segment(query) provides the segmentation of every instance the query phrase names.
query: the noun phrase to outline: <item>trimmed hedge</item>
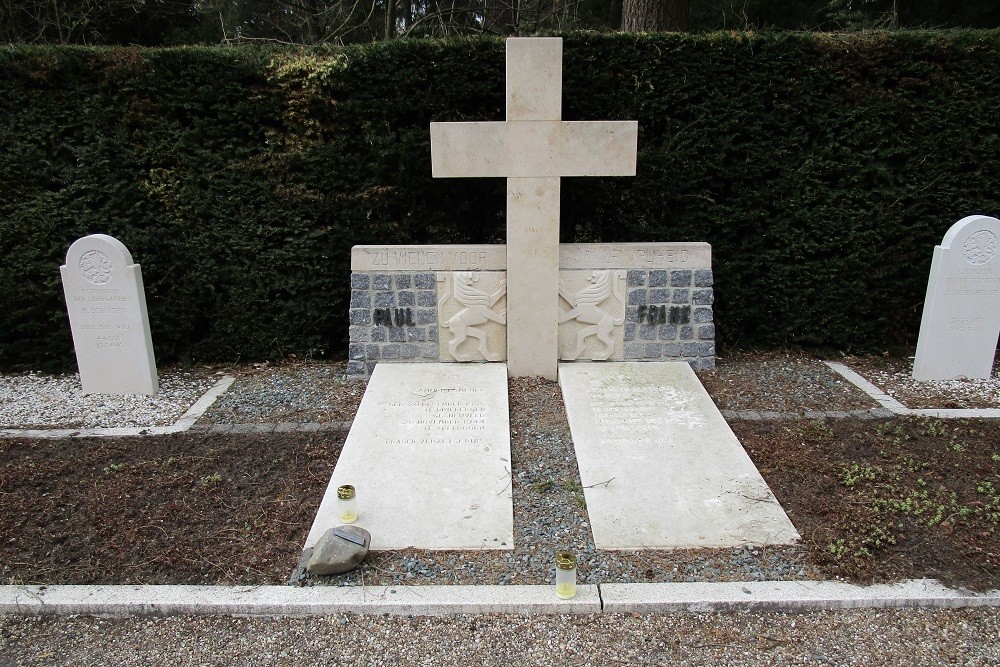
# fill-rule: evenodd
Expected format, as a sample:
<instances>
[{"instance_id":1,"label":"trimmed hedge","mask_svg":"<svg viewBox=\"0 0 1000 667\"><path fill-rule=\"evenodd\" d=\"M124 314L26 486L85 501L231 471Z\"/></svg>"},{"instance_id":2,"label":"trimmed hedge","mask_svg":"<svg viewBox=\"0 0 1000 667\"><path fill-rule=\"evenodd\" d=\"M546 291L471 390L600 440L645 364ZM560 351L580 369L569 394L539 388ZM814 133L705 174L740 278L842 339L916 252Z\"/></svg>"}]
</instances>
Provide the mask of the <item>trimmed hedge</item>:
<instances>
[{"instance_id":1,"label":"trimmed hedge","mask_svg":"<svg viewBox=\"0 0 1000 667\"><path fill-rule=\"evenodd\" d=\"M429 121L500 120L504 117L504 44L496 38L444 41L403 41L340 49L284 50L261 48L99 49L55 47L6 47L0 53L0 366L64 367L74 360L58 270L70 242L87 233L109 233L124 242L143 269L157 359L228 360L341 353L346 347L349 252L354 243L498 243L504 240L504 179L430 179ZM638 119L640 128L637 178L564 179L562 241L707 241L713 244L719 342L736 347L796 346L873 349L914 343L933 246L953 222L973 212L1000 212L1000 141L998 135L1000 31L866 33L862 34L566 35L564 50L564 119Z\"/></svg>"}]
</instances>

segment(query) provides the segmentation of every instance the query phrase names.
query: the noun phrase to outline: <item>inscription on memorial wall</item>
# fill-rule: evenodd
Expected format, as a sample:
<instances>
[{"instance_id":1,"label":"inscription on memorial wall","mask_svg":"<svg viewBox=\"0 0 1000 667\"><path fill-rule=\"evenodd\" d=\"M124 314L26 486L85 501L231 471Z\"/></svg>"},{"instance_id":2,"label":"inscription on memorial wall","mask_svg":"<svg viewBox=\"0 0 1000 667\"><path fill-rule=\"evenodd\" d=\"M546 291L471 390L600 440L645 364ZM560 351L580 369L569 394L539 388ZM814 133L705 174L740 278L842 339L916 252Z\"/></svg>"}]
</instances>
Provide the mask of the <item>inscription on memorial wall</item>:
<instances>
[{"instance_id":1,"label":"inscription on memorial wall","mask_svg":"<svg viewBox=\"0 0 1000 667\"><path fill-rule=\"evenodd\" d=\"M506 247L502 245L481 245L441 246L353 246L351 256L351 271L364 271L376 273L383 271L403 271L412 273L442 271L503 271L506 267Z\"/></svg>"},{"instance_id":2,"label":"inscription on memorial wall","mask_svg":"<svg viewBox=\"0 0 1000 667\"><path fill-rule=\"evenodd\" d=\"M413 318L412 308L406 308L377 308L373 309L373 325L378 326L397 327L417 325Z\"/></svg>"},{"instance_id":3,"label":"inscription on memorial wall","mask_svg":"<svg viewBox=\"0 0 1000 667\"><path fill-rule=\"evenodd\" d=\"M647 324L687 324L691 322L691 306L646 305L638 306L638 318L639 322Z\"/></svg>"}]
</instances>

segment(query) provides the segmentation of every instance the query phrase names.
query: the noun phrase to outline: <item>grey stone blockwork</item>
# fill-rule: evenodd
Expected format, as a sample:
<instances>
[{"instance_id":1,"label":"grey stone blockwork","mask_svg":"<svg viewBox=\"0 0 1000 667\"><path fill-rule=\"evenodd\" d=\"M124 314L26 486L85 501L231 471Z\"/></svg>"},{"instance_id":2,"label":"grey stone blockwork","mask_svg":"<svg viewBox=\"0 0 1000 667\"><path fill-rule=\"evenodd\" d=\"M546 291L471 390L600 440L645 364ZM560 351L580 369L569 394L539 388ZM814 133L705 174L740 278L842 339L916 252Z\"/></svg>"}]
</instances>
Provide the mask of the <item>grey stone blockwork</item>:
<instances>
[{"instance_id":1,"label":"grey stone blockwork","mask_svg":"<svg viewBox=\"0 0 1000 667\"><path fill-rule=\"evenodd\" d=\"M714 300L712 269L696 270L629 270L627 274L628 291L624 337L624 357L626 361L688 361L696 371L715 368L715 330L712 305ZM369 377L378 361L436 361L439 355L436 275L431 273L389 272L381 273L353 272L351 278L349 376ZM651 324L640 320L640 307L680 308L690 308L689 322L668 322ZM393 325L375 324L374 309L404 310L408 308L413 324Z\"/></svg>"},{"instance_id":2,"label":"grey stone blockwork","mask_svg":"<svg viewBox=\"0 0 1000 667\"><path fill-rule=\"evenodd\" d=\"M715 330L712 305L714 301L712 269L688 270L640 270L628 270L627 276L628 294L626 312L624 354L625 360L648 361L686 360L697 370L709 370L715 368ZM670 313L672 308L679 314L689 307L689 321L661 322L649 323L658 318L642 315L654 308L661 313Z\"/></svg>"},{"instance_id":3,"label":"grey stone blockwork","mask_svg":"<svg viewBox=\"0 0 1000 667\"><path fill-rule=\"evenodd\" d=\"M436 278L433 273L394 272L381 273L353 272L351 276L350 335L348 375L360 377L370 376L377 362L382 360L405 361L434 361L438 359L438 326ZM376 322L375 309L388 309L392 323Z\"/></svg>"}]
</instances>

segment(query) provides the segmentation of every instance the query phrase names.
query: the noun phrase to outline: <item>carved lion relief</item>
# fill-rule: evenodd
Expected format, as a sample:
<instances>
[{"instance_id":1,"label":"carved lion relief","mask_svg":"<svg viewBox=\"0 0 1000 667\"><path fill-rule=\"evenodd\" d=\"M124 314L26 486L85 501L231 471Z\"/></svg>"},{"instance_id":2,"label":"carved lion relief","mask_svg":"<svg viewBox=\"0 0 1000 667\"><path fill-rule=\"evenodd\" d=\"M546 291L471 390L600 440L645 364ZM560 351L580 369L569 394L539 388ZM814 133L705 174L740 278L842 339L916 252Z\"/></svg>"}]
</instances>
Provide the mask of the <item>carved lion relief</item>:
<instances>
[{"instance_id":1,"label":"carved lion relief","mask_svg":"<svg viewBox=\"0 0 1000 667\"><path fill-rule=\"evenodd\" d=\"M609 270L583 271L560 271L558 328L559 344L559 358L563 360L587 359L592 360L620 360L624 358L624 331L626 296L626 272Z\"/></svg>"},{"instance_id":2,"label":"carved lion relief","mask_svg":"<svg viewBox=\"0 0 1000 667\"><path fill-rule=\"evenodd\" d=\"M506 357L506 282L504 272L443 272L437 274L439 302L438 307L439 329L439 358L443 360L466 361L503 361Z\"/></svg>"}]
</instances>

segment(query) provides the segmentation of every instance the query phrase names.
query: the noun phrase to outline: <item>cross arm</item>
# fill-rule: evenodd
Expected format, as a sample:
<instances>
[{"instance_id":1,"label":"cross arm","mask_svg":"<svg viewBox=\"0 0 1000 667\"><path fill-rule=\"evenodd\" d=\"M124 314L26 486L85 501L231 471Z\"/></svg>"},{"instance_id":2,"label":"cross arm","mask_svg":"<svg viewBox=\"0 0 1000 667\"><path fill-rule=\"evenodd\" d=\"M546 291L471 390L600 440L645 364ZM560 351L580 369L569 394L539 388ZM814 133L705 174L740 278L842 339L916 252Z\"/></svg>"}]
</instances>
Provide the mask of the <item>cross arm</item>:
<instances>
[{"instance_id":1,"label":"cross arm","mask_svg":"<svg viewBox=\"0 0 1000 667\"><path fill-rule=\"evenodd\" d=\"M521 121L507 122L431 123L432 176L437 177L506 177L510 178L596 176L634 176L636 172L637 139L638 125L636 121Z\"/></svg>"}]
</instances>

